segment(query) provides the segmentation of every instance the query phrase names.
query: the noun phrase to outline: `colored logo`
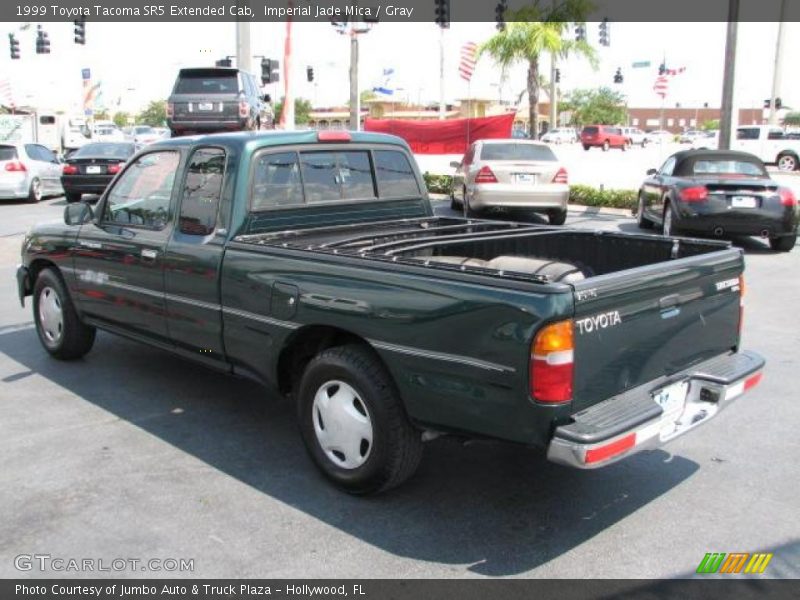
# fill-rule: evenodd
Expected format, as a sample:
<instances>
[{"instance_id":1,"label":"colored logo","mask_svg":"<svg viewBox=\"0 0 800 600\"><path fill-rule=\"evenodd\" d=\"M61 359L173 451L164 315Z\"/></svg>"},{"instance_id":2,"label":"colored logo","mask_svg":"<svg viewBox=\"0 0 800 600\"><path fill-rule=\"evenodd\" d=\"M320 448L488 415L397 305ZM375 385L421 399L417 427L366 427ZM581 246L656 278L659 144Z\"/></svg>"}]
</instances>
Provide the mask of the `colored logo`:
<instances>
[{"instance_id":1,"label":"colored logo","mask_svg":"<svg viewBox=\"0 0 800 600\"><path fill-rule=\"evenodd\" d=\"M722 574L737 574L741 573L750 574L759 574L764 572L773 556L773 553L706 553L704 557L697 568L696 573L705 574L721 573Z\"/></svg>"}]
</instances>

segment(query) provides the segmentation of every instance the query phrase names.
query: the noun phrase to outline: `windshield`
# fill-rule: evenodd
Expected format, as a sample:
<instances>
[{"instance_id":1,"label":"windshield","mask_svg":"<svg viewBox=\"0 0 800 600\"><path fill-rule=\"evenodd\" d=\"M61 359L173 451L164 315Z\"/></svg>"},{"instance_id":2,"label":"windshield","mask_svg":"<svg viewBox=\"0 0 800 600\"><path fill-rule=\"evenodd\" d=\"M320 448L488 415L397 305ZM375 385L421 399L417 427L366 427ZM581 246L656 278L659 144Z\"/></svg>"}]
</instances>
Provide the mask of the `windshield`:
<instances>
[{"instance_id":1,"label":"windshield","mask_svg":"<svg viewBox=\"0 0 800 600\"><path fill-rule=\"evenodd\" d=\"M134 153L134 144L106 143L92 143L84 146L75 151L69 158L108 158L125 160Z\"/></svg>"},{"instance_id":2,"label":"windshield","mask_svg":"<svg viewBox=\"0 0 800 600\"><path fill-rule=\"evenodd\" d=\"M548 161L557 161L556 157L548 146L535 144L511 143L494 143L490 144L486 144L482 147L480 158L485 161L496 160Z\"/></svg>"},{"instance_id":3,"label":"windshield","mask_svg":"<svg viewBox=\"0 0 800 600\"><path fill-rule=\"evenodd\" d=\"M140 126L135 128L135 134L145 134L154 133L154 131L152 127L148 126Z\"/></svg>"}]
</instances>

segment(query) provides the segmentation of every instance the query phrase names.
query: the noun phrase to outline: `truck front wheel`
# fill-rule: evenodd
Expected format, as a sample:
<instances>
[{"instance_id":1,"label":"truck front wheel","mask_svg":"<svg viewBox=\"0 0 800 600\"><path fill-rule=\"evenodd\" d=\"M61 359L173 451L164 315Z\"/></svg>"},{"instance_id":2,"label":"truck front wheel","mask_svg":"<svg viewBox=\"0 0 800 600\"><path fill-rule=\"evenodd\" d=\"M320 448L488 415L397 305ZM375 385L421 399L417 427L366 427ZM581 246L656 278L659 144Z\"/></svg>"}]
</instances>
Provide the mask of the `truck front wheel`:
<instances>
[{"instance_id":1,"label":"truck front wheel","mask_svg":"<svg viewBox=\"0 0 800 600\"><path fill-rule=\"evenodd\" d=\"M302 437L312 460L324 475L341 489L353 494L370 494L397 486L414 473L421 458L422 449L421 432L413 427L406 415L394 384L384 366L370 350L358 345L346 345L326 349L310 361L301 379L298 396L298 416Z\"/></svg>"},{"instance_id":2,"label":"truck front wheel","mask_svg":"<svg viewBox=\"0 0 800 600\"><path fill-rule=\"evenodd\" d=\"M57 272L51 268L46 268L39 273L34 287L33 308L36 329L43 346L53 357L64 360L70 360L82 357L92 348L95 338L96 329L82 323L75 309L66 287Z\"/></svg>"},{"instance_id":3,"label":"truck front wheel","mask_svg":"<svg viewBox=\"0 0 800 600\"><path fill-rule=\"evenodd\" d=\"M777 158L776 162L779 170L784 171L793 171L797 170L798 166L798 157L791 153L781 153Z\"/></svg>"}]
</instances>

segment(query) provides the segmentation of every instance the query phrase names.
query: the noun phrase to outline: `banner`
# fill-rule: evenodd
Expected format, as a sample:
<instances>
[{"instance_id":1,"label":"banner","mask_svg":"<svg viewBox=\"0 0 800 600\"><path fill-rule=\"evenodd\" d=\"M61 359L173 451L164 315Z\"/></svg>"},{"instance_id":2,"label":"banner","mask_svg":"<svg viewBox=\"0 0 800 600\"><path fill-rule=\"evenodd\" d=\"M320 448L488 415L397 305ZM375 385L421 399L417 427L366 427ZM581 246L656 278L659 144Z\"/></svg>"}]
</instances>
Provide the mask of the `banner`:
<instances>
[{"instance_id":1,"label":"banner","mask_svg":"<svg viewBox=\"0 0 800 600\"><path fill-rule=\"evenodd\" d=\"M510 138L515 114L511 112L501 115L481 118L416 121L393 119L366 119L364 129L368 131L384 133L395 135L405 140L415 154L463 154L470 143L482 139L497 139Z\"/></svg>"}]
</instances>

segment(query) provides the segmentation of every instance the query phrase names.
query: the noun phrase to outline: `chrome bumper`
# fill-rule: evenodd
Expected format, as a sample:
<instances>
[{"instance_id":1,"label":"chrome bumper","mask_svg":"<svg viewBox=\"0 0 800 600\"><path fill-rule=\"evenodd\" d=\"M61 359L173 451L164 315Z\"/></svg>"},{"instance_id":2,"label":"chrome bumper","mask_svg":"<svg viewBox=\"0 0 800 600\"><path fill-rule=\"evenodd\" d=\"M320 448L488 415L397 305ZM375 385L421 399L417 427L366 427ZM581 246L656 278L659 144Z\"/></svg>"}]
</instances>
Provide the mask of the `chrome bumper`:
<instances>
[{"instance_id":1,"label":"chrome bumper","mask_svg":"<svg viewBox=\"0 0 800 600\"><path fill-rule=\"evenodd\" d=\"M765 360L753 352L742 352L717 357L685 371L638 387L573 415L572 423L556 428L547 453L548 460L580 469L590 469L605 466L641 450L654 448L686 433L710 420L745 392L759 383ZM679 402L662 407L657 400L663 398L663 390L679 390L682 396Z\"/></svg>"}]
</instances>

